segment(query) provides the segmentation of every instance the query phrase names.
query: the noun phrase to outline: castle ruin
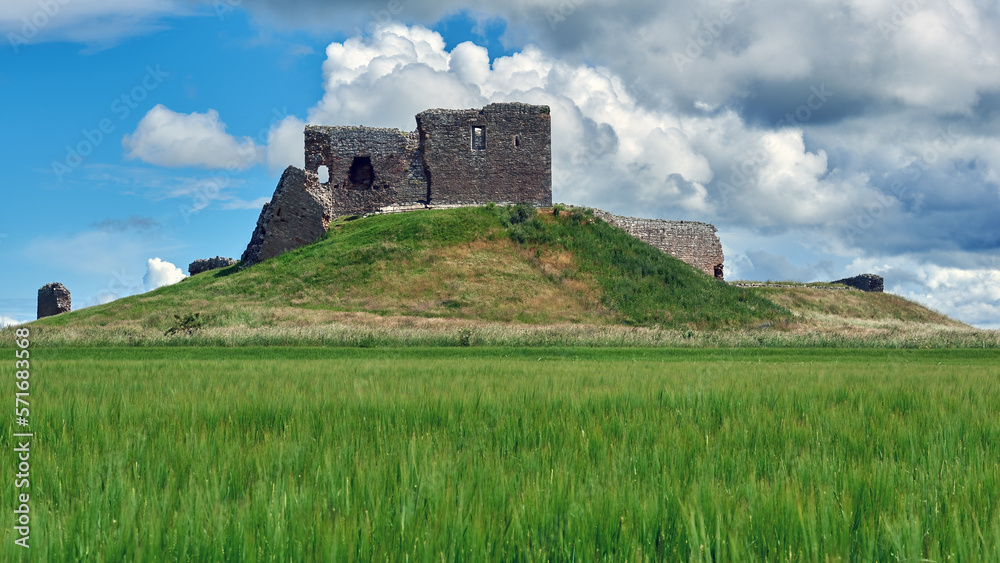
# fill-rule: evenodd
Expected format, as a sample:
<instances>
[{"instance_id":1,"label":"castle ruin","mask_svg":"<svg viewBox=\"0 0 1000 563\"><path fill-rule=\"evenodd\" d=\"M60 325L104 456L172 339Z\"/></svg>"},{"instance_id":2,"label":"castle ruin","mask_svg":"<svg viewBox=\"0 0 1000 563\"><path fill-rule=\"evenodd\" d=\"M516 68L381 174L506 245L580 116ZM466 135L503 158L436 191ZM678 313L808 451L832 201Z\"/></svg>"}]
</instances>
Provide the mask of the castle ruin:
<instances>
[{"instance_id":1,"label":"castle ruin","mask_svg":"<svg viewBox=\"0 0 1000 563\"><path fill-rule=\"evenodd\" d=\"M62 283L54 282L45 285L38 290L37 309L37 319L53 316L71 311L71 293Z\"/></svg>"},{"instance_id":2,"label":"castle ruin","mask_svg":"<svg viewBox=\"0 0 1000 563\"><path fill-rule=\"evenodd\" d=\"M538 207L551 207L551 121L548 107L517 103L495 103L481 109L459 110L431 109L416 115L417 131L407 132L389 128L310 126L305 128L305 170L287 167L270 202L263 208L255 231L242 258L245 267L319 239L335 217L379 212L485 204L489 202L500 204L530 203Z\"/></svg>"},{"instance_id":3,"label":"castle ruin","mask_svg":"<svg viewBox=\"0 0 1000 563\"><path fill-rule=\"evenodd\" d=\"M339 216L475 205L528 203L538 207L552 207L551 140L550 107L516 103L494 103L479 109L455 110L433 109L416 114L417 129L411 133L389 128L341 126L306 126L305 131L305 169L289 167L284 171L270 202L263 207L254 232L241 259L244 268L317 240L325 234L331 221ZM600 212L599 217L714 277L722 279L723 251L713 226L702 223L627 218Z\"/></svg>"}]
</instances>

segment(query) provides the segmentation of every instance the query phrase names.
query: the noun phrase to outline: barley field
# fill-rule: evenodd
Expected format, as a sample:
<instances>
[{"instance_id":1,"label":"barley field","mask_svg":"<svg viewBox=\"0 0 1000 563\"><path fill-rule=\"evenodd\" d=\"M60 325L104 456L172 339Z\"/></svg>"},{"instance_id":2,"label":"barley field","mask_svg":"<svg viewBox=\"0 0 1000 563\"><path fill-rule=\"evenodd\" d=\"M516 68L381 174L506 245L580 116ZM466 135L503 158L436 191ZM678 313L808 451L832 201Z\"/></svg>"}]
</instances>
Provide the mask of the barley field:
<instances>
[{"instance_id":1,"label":"barley field","mask_svg":"<svg viewBox=\"0 0 1000 563\"><path fill-rule=\"evenodd\" d=\"M1000 358L996 350L679 349L493 348L62 348L32 350L31 557L37 561L715 561L1000 560ZM6 417L0 438L10 479L15 470L12 420ZM25 559L6 525L0 560ZM12 487L1 498L11 523L14 496ZM6 378L14 381L12 358Z\"/></svg>"}]
</instances>

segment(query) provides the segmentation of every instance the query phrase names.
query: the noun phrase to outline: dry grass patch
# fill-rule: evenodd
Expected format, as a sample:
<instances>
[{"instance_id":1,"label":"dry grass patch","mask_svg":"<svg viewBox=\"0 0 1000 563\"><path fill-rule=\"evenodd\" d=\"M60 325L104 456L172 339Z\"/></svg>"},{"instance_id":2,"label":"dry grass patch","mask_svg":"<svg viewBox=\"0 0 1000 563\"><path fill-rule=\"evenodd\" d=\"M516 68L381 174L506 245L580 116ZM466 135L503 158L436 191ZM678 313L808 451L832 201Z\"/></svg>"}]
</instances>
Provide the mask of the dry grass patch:
<instances>
[{"instance_id":1,"label":"dry grass patch","mask_svg":"<svg viewBox=\"0 0 1000 563\"><path fill-rule=\"evenodd\" d=\"M533 252L520 248L508 239L474 241L453 246L425 249L406 260L384 265L371 283L347 288L329 300L333 306L374 311L390 315L412 315L475 318L491 321L551 322L608 322L612 314L601 309L596 284L566 276L576 270L572 254L567 250Z\"/></svg>"},{"instance_id":2,"label":"dry grass patch","mask_svg":"<svg viewBox=\"0 0 1000 563\"><path fill-rule=\"evenodd\" d=\"M751 291L760 292L774 302L791 310L795 315L808 321L825 320L834 320L842 325L849 319L912 322L937 325L954 328L968 326L899 296L886 293L872 293L852 290L844 291L836 291L801 288L755 288Z\"/></svg>"}]
</instances>

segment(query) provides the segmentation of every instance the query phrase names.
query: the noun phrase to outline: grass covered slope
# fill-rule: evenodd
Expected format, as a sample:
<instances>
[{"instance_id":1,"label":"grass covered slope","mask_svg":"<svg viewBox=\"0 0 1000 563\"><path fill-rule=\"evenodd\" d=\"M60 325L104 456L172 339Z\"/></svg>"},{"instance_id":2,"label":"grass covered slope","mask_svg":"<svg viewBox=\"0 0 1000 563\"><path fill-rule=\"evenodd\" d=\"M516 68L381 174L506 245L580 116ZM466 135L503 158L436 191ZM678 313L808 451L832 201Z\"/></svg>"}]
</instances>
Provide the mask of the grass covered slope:
<instances>
[{"instance_id":1,"label":"grass covered slope","mask_svg":"<svg viewBox=\"0 0 1000 563\"><path fill-rule=\"evenodd\" d=\"M856 321L896 320L901 322L927 324L954 327L962 327L966 325L909 300L893 294L856 291L838 291L805 288L753 288L754 291L774 302L789 309L798 317L821 322L825 319L837 318L844 322Z\"/></svg>"},{"instance_id":2,"label":"grass covered slope","mask_svg":"<svg viewBox=\"0 0 1000 563\"><path fill-rule=\"evenodd\" d=\"M241 271L235 267L201 274L149 293L39 321L38 327L112 326L164 331L176 322L173 315L199 314L198 323L205 327L300 326L328 322L330 312L365 312L387 317L410 316L540 324L581 323L596 325L620 324L682 329L740 328L791 318L789 311L754 293L719 282L621 231L578 210L536 213L532 208L489 206L385 215L335 222L322 240Z\"/></svg>"},{"instance_id":3,"label":"grass covered slope","mask_svg":"<svg viewBox=\"0 0 1000 563\"><path fill-rule=\"evenodd\" d=\"M897 295L856 291L839 291L803 288L752 288L750 289L760 295L792 311L794 321L789 324L788 336L807 334L814 339L822 339L835 335L848 335L856 341L879 341L887 345L902 347L953 346L997 346L999 331L981 331Z\"/></svg>"}]
</instances>

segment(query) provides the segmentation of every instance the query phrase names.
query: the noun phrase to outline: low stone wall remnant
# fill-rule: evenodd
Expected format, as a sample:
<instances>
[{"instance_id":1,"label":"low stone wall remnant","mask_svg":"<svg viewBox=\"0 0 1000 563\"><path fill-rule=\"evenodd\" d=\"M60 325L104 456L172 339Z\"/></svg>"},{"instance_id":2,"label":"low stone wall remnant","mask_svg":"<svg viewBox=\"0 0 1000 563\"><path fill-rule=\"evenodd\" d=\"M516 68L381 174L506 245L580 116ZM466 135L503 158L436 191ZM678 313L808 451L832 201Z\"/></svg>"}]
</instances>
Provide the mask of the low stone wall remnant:
<instances>
[{"instance_id":1,"label":"low stone wall remnant","mask_svg":"<svg viewBox=\"0 0 1000 563\"><path fill-rule=\"evenodd\" d=\"M659 219L649 219L619 216L594 208L594 215L611 224L622 229L637 238L691 265L705 273L723 281L724 258L720 240L716 234L717 230L712 224L690 221L674 221Z\"/></svg>"},{"instance_id":2,"label":"low stone wall remnant","mask_svg":"<svg viewBox=\"0 0 1000 563\"><path fill-rule=\"evenodd\" d=\"M730 285L743 288L784 288L807 289L845 291L854 290L854 288L849 287L831 286L811 285L789 284L761 282L731 282Z\"/></svg>"},{"instance_id":3,"label":"low stone wall remnant","mask_svg":"<svg viewBox=\"0 0 1000 563\"><path fill-rule=\"evenodd\" d=\"M880 276L873 274L862 274L857 276L846 278L831 282L845 285L868 292L884 292L884 279Z\"/></svg>"},{"instance_id":4,"label":"low stone wall remnant","mask_svg":"<svg viewBox=\"0 0 1000 563\"><path fill-rule=\"evenodd\" d=\"M231 258L217 256L213 258L203 259L196 260L190 263L188 267L189 275L193 276L208 271L229 267L237 263L237 261Z\"/></svg>"}]
</instances>

